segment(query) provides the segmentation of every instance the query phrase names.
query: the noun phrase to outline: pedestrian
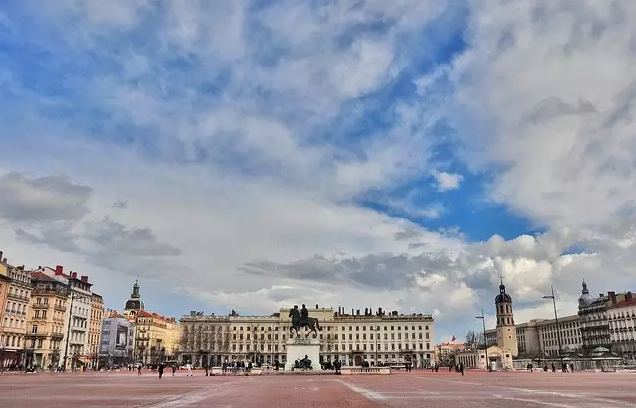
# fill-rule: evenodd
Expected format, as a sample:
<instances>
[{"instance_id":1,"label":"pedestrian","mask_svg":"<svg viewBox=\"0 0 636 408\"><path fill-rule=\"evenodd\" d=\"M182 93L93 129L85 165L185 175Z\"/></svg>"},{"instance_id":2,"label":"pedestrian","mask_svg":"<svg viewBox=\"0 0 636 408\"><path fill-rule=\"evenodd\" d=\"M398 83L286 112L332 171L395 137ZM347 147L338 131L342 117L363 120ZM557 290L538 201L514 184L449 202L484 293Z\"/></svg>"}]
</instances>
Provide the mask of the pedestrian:
<instances>
[{"instance_id":1,"label":"pedestrian","mask_svg":"<svg viewBox=\"0 0 636 408\"><path fill-rule=\"evenodd\" d=\"M460 362L459 365L459 371L460 371L462 376L464 376L464 367L463 362Z\"/></svg>"},{"instance_id":2,"label":"pedestrian","mask_svg":"<svg viewBox=\"0 0 636 408\"><path fill-rule=\"evenodd\" d=\"M186 376L193 376L192 371L192 367L190 363L188 362L186 365L186 369L187 371Z\"/></svg>"},{"instance_id":3,"label":"pedestrian","mask_svg":"<svg viewBox=\"0 0 636 408\"><path fill-rule=\"evenodd\" d=\"M158 369L159 379L161 379L164 371L164 366L162 362L160 365L159 363Z\"/></svg>"},{"instance_id":4,"label":"pedestrian","mask_svg":"<svg viewBox=\"0 0 636 408\"><path fill-rule=\"evenodd\" d=\"M139 377L142 373L142 365L140 364L138 364L137 368L138 370L137 371Z\"/></svg>"},{"instance_id":5,"label":"pedestrian","mask_svg":"<svg viewBox=\"0 0 636 408\"><path fill-rule=\"evenodd\" d=\"M176 368L176 364L172 364L171 368L172 370L172 374L173 378L175 376Z\"/></svg>"}]
</instances>

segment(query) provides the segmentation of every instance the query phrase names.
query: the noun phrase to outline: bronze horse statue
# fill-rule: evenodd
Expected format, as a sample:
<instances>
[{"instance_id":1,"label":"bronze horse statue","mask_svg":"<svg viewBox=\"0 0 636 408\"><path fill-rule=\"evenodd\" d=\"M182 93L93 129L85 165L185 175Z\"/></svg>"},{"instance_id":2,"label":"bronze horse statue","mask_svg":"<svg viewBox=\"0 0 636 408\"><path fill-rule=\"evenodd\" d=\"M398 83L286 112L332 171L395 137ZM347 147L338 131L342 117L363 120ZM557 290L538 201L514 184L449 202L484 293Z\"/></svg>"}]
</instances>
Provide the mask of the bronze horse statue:
<instances>
[{"instance_id":1,"label":"bronze horse statue","mask_svg":"<svg viewBox=\"0 0 636 408\"><path fill-rule=\"evenodd\" d=\"M305 318L307 319L302 319L300 315L300 311L293 307L290 311L289 316L291 319L292 325L290 328L290 337L295 329L296 333L296 337L299 338L300 336L299 329L303 327L309 328L309 332L307 334L307 338L313 331L317 336L317 331L323 331L319 324L318 319L310 317Z\"/></svg>"}]
</instances>

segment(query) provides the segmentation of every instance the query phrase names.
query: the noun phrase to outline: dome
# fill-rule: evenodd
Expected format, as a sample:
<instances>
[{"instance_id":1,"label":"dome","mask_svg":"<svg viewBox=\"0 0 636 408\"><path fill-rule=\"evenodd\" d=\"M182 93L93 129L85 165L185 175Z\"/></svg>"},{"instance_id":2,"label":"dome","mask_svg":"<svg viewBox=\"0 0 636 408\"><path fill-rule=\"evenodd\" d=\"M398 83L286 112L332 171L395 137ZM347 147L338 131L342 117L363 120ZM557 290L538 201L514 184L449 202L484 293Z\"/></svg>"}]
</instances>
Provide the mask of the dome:
<instances>
[{"instance_id":1,"label":"dome","mask_svg":"<svg viewBox=\"0 0 636 408\"><path fill-rule=\"evenodd\" d=\"M142 310L144 309L144 305L142 301L137 299L130 299L126 302L124 310Z\"/></svg>"},{"instance_id":2,"label":"dome","mask_svg":"<svg viewBox=\"0 0 636 408\"><path fill-rule=\"evenodd\" d=\"M499 287L500 292L495 298L495 303L512 303L512 299L510 295L508 295L505 291L505 286L501 280L501 283Z\"/></svg>"},{"instance_id":3,"label":"dome","mask_svg":"<svg viewBox=\"0 0 636 408\"><path fill-rule=\"evenodd\" d=\"M586 280L583 280L582 285L582 294L578 300L579 303L579 307L584 306L591 304L594 300L594 298L589 294L589 290L587 289L587 285L585 281Z\"/></svg>"}]
</instances>

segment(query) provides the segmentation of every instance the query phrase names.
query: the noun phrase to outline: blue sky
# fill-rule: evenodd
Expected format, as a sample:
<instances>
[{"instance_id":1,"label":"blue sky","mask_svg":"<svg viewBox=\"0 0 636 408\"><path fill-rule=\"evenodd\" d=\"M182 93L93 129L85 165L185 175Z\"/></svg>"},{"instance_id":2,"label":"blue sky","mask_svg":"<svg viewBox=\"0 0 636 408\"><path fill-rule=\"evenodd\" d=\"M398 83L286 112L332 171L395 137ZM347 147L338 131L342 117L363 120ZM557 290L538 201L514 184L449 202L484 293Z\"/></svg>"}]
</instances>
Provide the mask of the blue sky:
<instances>
[{"instance_id":1,"label":"blue sky","mask_svg":"<svg viewBox=\"0 0 636 408\"><path fill-rule=\"evenodd\" d=\"M474 329L473 313L485 307L491 325L499 274L504 276L518 309L517 321L550 316L551 309L540 297L555 284L563 313L574 313L583 277L596 292L628 290L633 278L630 249L636 236L631 208L634 178L631 88L635 56L628 40L634 33L632 5L620 4L622 20L607 6L590 1L575 10L547 0L514 5L509 2L325 1L216 2L72 1L7 2L0 13L0 145L0 241L10 260L33 267L58 264L89 274L109 307L121 308L137 275L147 307L175 317L194 309L215 312L265 313L298 302L348 308L366 306L433 313L438 321L438 342Z\"/></svg>"}]
</instances>

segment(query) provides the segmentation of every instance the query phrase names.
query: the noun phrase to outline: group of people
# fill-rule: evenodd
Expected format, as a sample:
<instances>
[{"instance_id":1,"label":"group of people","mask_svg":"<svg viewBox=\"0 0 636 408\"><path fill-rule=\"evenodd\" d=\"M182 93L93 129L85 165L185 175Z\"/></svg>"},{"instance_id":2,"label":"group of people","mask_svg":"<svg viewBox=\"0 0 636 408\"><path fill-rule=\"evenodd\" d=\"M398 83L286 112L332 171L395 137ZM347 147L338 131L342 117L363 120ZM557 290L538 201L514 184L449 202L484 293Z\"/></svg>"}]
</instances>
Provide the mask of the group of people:
<instances>
[{"instance_id":1,"label":"group of people","mask_svg":"<svg viewBox=\"0 0 636 408\"><path fill-rule=\"evenodd\" d=\"M561 369L562 372L573 372L575 371L574 364L563 363ZM532 363L528 363L526 368L528 372L533 372L534 368ZM557 368L555 364L551 362L551 366L550 368L552 372L556 372ZM544 373L545 372L549 371L549 369L547 363L546 363L543 368Z\"/></svg>"},{"instance_id":2,"label":"group of people","mask_svg":"<svg viewBox=\"0 0 636 408\"><path fill-rule=\"evenodd\" d=\"M464 374L464 366L462 362L453 365L449 365L448 367L448 371L452 373L453 369L458 373L461 373L462 377ZM431 366L431 371L434 372L439 372L440 364L436 363ZM407 369L408 372L411 369Z\"/></svg>"}]
</instances>

